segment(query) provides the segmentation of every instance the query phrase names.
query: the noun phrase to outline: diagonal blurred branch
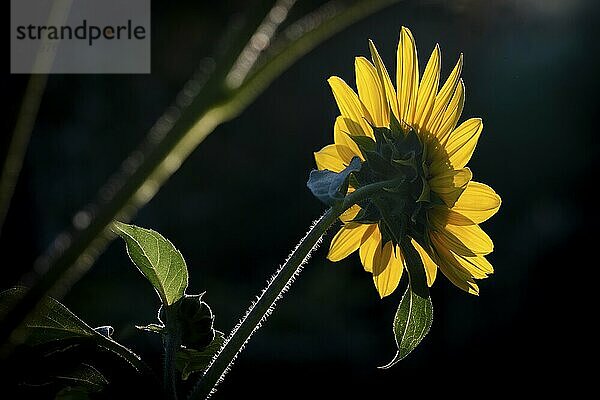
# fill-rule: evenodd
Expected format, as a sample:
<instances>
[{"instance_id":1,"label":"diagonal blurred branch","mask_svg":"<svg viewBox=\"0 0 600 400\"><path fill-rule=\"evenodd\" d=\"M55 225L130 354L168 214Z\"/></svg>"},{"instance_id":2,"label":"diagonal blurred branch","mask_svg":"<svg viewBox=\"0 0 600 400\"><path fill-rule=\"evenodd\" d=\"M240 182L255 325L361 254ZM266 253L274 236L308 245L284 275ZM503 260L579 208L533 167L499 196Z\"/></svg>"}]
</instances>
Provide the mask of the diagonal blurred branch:
<instances>
[{"instance_id":1,"label":"diagonal blurred branch","mask_svg":"<svg viewBox=\"0 0 600 400\"><path fill-rule=\"evenodd\" d=\"M178 97L177 104L164 114L150 132L144 145L124 162L120 173L100 191L99 205L91 206L75 215L74 221L75 231L59 236L49 251L36 262L33 285L21 302L8 314L0 327L0 343L4 343L11 333L45 293L52 290L54 296L60 296L87 271L112 237L109 227L113 219L128 221L136 210L149 202L165 181L174 173L193 150L220 124L237 116L278 76L294 62L326 39L350 24L396 1L392 0L358 1L337 11L291 41L254 71L248 74L263 49L256 35L266 26L274 32L287 15L294 2L289 0L280 0L272 7L262 8L265 2L261 2L260 12L256 12L256 16L238 36L241 40L217 62L213 69L208 62L200 78L196 77L187 83ZM231 84L231 72L239 71L244 59L244 51L253 48L258 54L245 67L247 77L236 84ZM212 73L208 78L202 79L212 68ZM42 274L41 278L34 278L38 274Z\"/></svg>"},{"instance_id":2,"label":"diagonal blurred branch","mask_svg":"<svg viewBox=\"0 0 600 400\"><path fill-rule=\"evenodd\" d=\"M358 0L349 7L340 1L332 0L288 27L283 33L284 37L280 42L276 42L273 51L265 61L256 65L256 70L250 73L247 78L239 87L235 87L236 93L232 106L242 111L252 101L275 79L301 57L332 36L357 21L383 8L399 1L400 0ZM232 85L232 81L227 81L226 84Z\"/></svg>"},{"instance_id":3,"label":"diagonal blurred branch","mask_svg":"<svg viewBox=\"0 0 600 400\"><path fill-rule=\"evenodd\" d=\"M2 234L2 230L22 167L41 101L47 81L47 74L35 74L30 77L25 90L23 99L14 130L8 148L0 176L0 235Z\"/></svg>"},{"instance_id":4,"label":"diagonal blurred branch","mask_svg":"<svg viewBox=\"0 0 600 400\"><path fill-rule=\"evenodd\" d=\"M37 116L48 78L48 74L32 74L28 81L5 159L0 176L0 236L3 227L23 164L27 149ZM49 46L49 38L44 38L41 43L32 67L32 71L49 71L54 63L56 51L46 51L52 46ZM63 25L68 16L73 0L55 0L51 6L47 24L55 26ZM54 44L51 48L57 48Z\"/></svg>"}]
</instances>

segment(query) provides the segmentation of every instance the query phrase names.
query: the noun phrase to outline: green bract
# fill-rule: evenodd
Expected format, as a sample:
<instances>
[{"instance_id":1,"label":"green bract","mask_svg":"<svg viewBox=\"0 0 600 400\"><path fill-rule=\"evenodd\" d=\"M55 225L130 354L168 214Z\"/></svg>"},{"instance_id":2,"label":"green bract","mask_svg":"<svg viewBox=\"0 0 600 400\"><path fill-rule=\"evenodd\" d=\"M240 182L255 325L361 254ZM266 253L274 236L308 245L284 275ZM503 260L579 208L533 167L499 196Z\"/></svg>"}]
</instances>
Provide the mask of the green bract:
<instances>
[{"instance_id":1,"label":"green bract","mask_svg":"<svg viewBox=\"0 0 600 400\"><path fill-rule=\"evenodd\" d=\"M427 170L425 148L421 140L414 130L410 129L405 133L400 129L399 124L391 124L392 128L372 127L375 140L367 136L350 136L357 145L365 158L361 169L353 174L350 184L357 189L377 182L392 181L396 183L387 186L360 203L361 210L352 221L367 224L378 223L382 234L383 243L391 241L397 246L407 234L417 238L423 237L426 224L426 210L439 201L431 191L427 182Z\"/></svg>"},{"instance_id":2,"label":"green bract","mask_svg":"<svg viewBox=\"0 0 600 400\"><path fill-rule=\"evenodd\" d=\"M201 372L205 370L217 352L223 345L225 342L225 338L222 332L214 331L214 339L204 348L199 350L192 348L183 348L178 351L176 357L176 364L177 368L181 373L182 380L187 380L192 373L197 372Z\"/></svg>"}]
</instances>

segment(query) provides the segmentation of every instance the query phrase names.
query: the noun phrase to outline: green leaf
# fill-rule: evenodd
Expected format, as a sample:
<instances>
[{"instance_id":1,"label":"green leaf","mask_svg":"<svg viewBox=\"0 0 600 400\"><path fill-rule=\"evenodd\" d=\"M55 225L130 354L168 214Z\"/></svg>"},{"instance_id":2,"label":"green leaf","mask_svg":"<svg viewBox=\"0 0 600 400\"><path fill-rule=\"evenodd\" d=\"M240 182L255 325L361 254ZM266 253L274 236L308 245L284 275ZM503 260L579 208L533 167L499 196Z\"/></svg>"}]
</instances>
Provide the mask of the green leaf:
<instances>
[{"instance_id":1,"label":"green leaf","mask_svg":"<svg viewBox=\"0 0 600 400\"><path fill-rule=\"evenodd\" d=\"M385 369L389 368L404 358L413 351L422 340L428 332L431 326L433 318L433 309L430 297L423 298L416 294L409 286L403 296L395 316L394 321L393 329L396 339L398 350L393 360L381 368Z\"/></svg>"},{"instance_id":2,"label":"green leaf","mask_svg":"<svg viewBox=\"0 0 600 400\"><path fill-rule=\"evenodd\" d=\"M80 389L80 391L93 392L99 392L109 383L102 373L92 366L86 363L82 363L78 367L67 373L56 374L54 377L57 381L64 383L67 387ZM63 391L63 397L61 397L57 394L56 398L70 398L68 397L64 397L65 394L63 389L59 394Z\"/></svg>"},{"instance_id":3,"label":"green leaf","mask_svg":"<svg viewBox=\"0 0 600 400\"><path fill-rule=\"evenodd\" d=\"M183 380L187 380L192 373L197 372L201 372L205 370L212 359L217 352L223 345L225 341L224 333L215 330L215 336L211 343L202 350L201 351L183 347L176 353L176 365L181 374Z\"/></svg>"},{"instance_id":4,"label":"green leaf","mask_svg":"<svg viewBox=\"0 0 600 400\"><path fill-rule=\"evenodd\" d=\"M8 381L23 387L42 388L45 393L57 393L56 398L70 398L75 399L80 398L87 393L102 391L109 382L102 373L90 363L98 363L108 368L107 360L107 353L90 342L82 342L73 344L72 341L57 341L35 346L20 346L12 351L6 364L11 366L10 370L3 371L9 375ZM111 369L115 366L110 364Z\"/></svg>"},{"instance_id":5,"label":"green leaf","mask_svg":"<svg viewBox=\"0 0 600 400\"><path fill-rule=\"evenodd\" d=\"M391 367L403 359L414 350L423 339L429 331L433 320L433 308L426 282L425 272L423 264L419 255L411 244L402 243L402 249L407 261L407 267L409 275L409 284L402 298L396 313L393 324L393 330L398 350L392 361L379 368L386 369Z\"/></svg>"},{"instance_id":6,"label":"green leaf","mask_svg":"<svg viewBox=\"0 0 600 400\"><path fill-rule=\"evenodd\" d=\"M154 287L164 304L172 305L183 296L188 284L188 270L184 259L180 252L175 248L171 242L155 231L114 221L113 231L125 240L129 256L133 262Z\"/></svg>"},{"instance_id":7,"label":"green leaf","mask_svg":"<svg viewBox=\"0 0 600 400\"><path fill-rule=\"evenodd\" d=\"M14 333L14 337L17 343L32 347L49 344L56 345L56 350L65 349L78 343L90 343L109 351L125 360L140 372L146 372L147 368L137 355L110 338L112 327L105 326L94 329L79 318L60 302L50 297L44 297L37 309L28 316L23 323ZM15 287L0 292L0 321L7 314L18 301L25 296L27 289L23 287Z\"/></svg>"},{"instance_id":8,"label":"green leaf","mask_svg":"<svg viewBox=\"0 0 600 400\"><path fill-rule=\"evenodd\" d=\"M327 170L315 170L311 171L307 185L315 197L328 205L332 205L339 201L343 200L346 194L348 187L348 183L351 173L361 170L361 159L354 156L349 165L343 170L338 173Z\"/></svg>"},{"instance_id":9,"label":"green leaf","mask_svg":"<svg viewBox=\"0 0 600 400\"><path fill-rule=\"evenodd\" d=\"M25 322L16 332L16 337L23 337L28 345L37 345L60 340L83 338L87 339L100 337L104 337L80 319L63 305L52 298L47 297L42 302L38 308ZM27 289L20 287L16 287L0 292L0 320L25 294Z\"/></svg>"}]
</instances>

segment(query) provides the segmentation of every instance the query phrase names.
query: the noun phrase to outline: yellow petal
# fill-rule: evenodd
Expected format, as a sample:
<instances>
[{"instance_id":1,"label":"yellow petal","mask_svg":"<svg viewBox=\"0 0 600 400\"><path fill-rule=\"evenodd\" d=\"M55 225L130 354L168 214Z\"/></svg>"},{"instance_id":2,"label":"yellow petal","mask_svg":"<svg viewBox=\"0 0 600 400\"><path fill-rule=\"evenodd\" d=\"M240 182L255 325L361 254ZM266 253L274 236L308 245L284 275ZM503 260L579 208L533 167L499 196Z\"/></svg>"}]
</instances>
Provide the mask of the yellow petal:
<instances>
[{"instance_id":1,"label":"yellow petal","mask_svg":"<svg viewBox=\"0 0 600 400\"><path fill-rule=\"evenodd\" d=\"M373 279L378 292L381 298L388 296L396 289L400 281L404 267L404 258L399 248L394 246L390 240L383 247L378 246L373 259Z\"/></svg>"},{"instance_id":2,"label":"yellow petal","mask_svg":"<svg viewBox=\"0 0 600 400\"><path fill-rule=\"evenodd\" d=\"M444 232L446 237L452 236L456 238L475 254L485 255L491 253L494 247L491 239L483 230L479 225L460 226L452 225L446 225ZM460 254L468 256L470 254Z\"/></svg>"},{"instance_id":3,"label":"yellow petal","mask_svg":"<svg viewBox=\"0 0 600 400\"><path fill-rule=\"evenodd\" d=\"M390 77L386 68L373 42L369 39L369 45L372 58L374 64L378 74L380 82L382 82L386 96L388 104L396 118L396 119L400 120L396 91L391 81Z\"/></svg>"},{"instance_id":4,"label":"yellow petal","mask_svg":"<svg viewBox=\"0 0 600 400\"><path fill-rule=\"evenodd\" d=\"M358 90L359 98L367 109L372 119L374 125L380 127L385 127L389 126L389 109L385 95L375 67L364 57L357 57L355 60L355 66L356 82Z\"/></svg>"},{"instance_id":5,"label":"yellow petal","mask_svg":"<svg viewBox=\"0 0 600 400\"><path fill-rule=\"evenodd\" d=\"M463 226L464 225L472 225L476 224L472 220L465 216L457 212L452 209L448 209L447 205L436 205L428 212L433 213L442 213L447 224Z\"/></svg>"},{"instance_id":6,"label":"yellow petal","mask_svg":"<svg viewBox=\"0 0 600 400\"><path fill-rule=\"evenodd\" d=\"M366 107L362 104L354 91L339 77L333 76L328 81L339 109L342 116L348 118L360 126L364 135L372 136L372 130L367 122L368 121L372 123L372 119Z\"/></svg>"},{"instance_id":7,"label":"yellow petal","mask_svg":"<svg viewBox=\"0 0 600 400\"><path fill-rule=\"evenodd\" d=\"M359 136L364 135L364 133L361 126L348 118L345 118L339 115L336 119L334 127L334 142L339 145L343 145L349 148L354 154L358 156L364 161L364 158L358 147L354 141L349 136Z\"/></svg>"},{"instance_id":8,"label":"yellow petal","mask_svg":"<svg viewBox=\"0 0 600 400\"><path fill-rule=\"evenodd\" d=\"M495 214L498 210L501 204L501 199L492 188L482 183L470 181L462 194L452 208L452 210L464 216L477 224L485 221ZM460 225L456 223L454 225Z\"/></svg>"},{"instance_id":9,"label":"yellow petal","mask_svg":"<svg viewBox=\"0 0 600 400\"><path fill-rule=\"evenodd\" d=\"M426 125L426 129L428 132L436 134L441 123L445 112L447 110L450 103L459 83L460 75L462 70L463 60L462 52L458 61L448 78L436 96L434 106L430 117Z\"/></svg>"},{"instance_id":10,"label":"yellow petal","mask_svg":"<svg viewBox=\"0 0 600 400\"><path fill-rule=\"evenodd\" d=\"M425 126L430 116L433 109L438 88L441 64L441 58L439 45L436 45L427 64L419 86L416 103L413 125L418 131L422 130L420 128Z\"/></svg>"},{"instance_id":11,"label":"yellow petal","mask_svg":"<svg viewBox=\"0 0 600 400\"><path fill-rule=\"evenodd\" d=\"M433 258L442 272L454 285L471 294L478 295L480 290L474 280L473 276L460 265L449 250L439 243L437 241L435 237L430 237L434 251L433 254Z\"/></svg>"},{"instance_id":12,"label":"yellow petal","mask_svg":"<svg viewBox=\"0 0 600 400\"><path fill-rule=\"evenodd\" d=\"M425 270L427 281L428 286L431 287L436 279L437 271L438 267L426 251L412 238L412 244L419 254L423 263Z\"/></svg>"},{"instance_id":13,"label":"yellow petal","mask_svg":"<svg viewBox=\"0 0 600 400\"><path fill-rule=\"evenodd\" d=\"M444 202L444 203L450 207L454 206L457 200L464 191L468 183L472 178L472 173L469 168L462 168L464 169L452 170L447 170L444 172L433 176L428 182L431 190L435 192ZM433 167L431 171L435 171Z\"/></svg>"},{"instance_id":14,"label":"yellow petal","mask_svg":"<svg viewBox=\"0 0 600 400\"><path fill-rule=\"evenodd\" d=\"M446 222L438 220L435 213L429 212L430 220L435 230L430 233L431 237L436 237L439 243L443 244L448 249L459 255L470 257L478 255L484 255L493 252L493 243L490 237L477 225L465 225L461 226L446 224Z\"/></svg>"},{"instance_id":15,"label":"yellow petal","mask_svg":"<svg viewBox=\"0 0 600 400\"><path fill-rule=\"evenodd\" d=\"M354 205L350 207L350 208L343 212L341 216L339 217L340 221L344 222L344 223L352 221L360 211L361 210L360 206L356 205Z\"/></svg>"},{"instance_id":16,"label":"yellow petal","mask_svg":"<svg viewBox=\"0 0 600 400\"><path fill-rule=\"evenodd\" d=\"M482 279L493 273L494 271L493 267L489 261L483 256L470 257L466 257L455 255L463 267L472 273L474 277L478 279ZM483 278L479 278L477 277L483 274Z\"/></svg>"},{"instance_id":17,"label":"yellow petal","mask_svg":"<svg viewBox=\"0 0 600 400\"><path fill-rule=\"evenodd\" d=\"M461 289L470 294L479 295L479 288L472 277L468 273L462 272L442 262L440 264L440 269L445 276L456 286Z\"/></svg>"},{"instance_id":18,"label":"yellow petal","mask_svg":"<svg viewBox=\"0 0 600 400\"><path fill-rule=\"evenodd\" d=\"M455 169L463 168L469 161L473 153L483 128L483 124L481 118L472 118L465 121L451 133L445 146L446 153L451 164Z\"/></svg>"},{"instance_id":19,"label":"yellow petal","mask_svg":"<svg viewBox=\"0 0 600 400\"><path fill-rule=\"evenodd\" d=\"M397 79L398 105L401 121L412 126L418 87L419 77L418 61L415 43L413 36L408 28L402 26L397 53Z\"/></svg>"},{"instance_id":20,"label":"yellow petal","mask_svg":"<svg viewBox=\"0 0 600 400\"><path fill-rule=\"evenodd\" d=\"M336 145L336 149L340 157L344 162L347 166L348 165L350 164L353 158L357 156L354 151L348 147L343 145Z\"/></svg>"},{"instance_id":21,"label":"yellow petal","mask_svg":"<svg viewBox=\"0 0 600 400\"><path fill-rule=\"evenodd\" d=\"M334 237L332 240L327 258L331 261L335 262L341 260L358 249L361 243L361 239L369 225L354 223L348 223L343 226Z\"/></svg>"},{"instance_id":22,"label":"yellow petal","mask_svg":"<svg viewBox=\"0 0 600 400\"><path fill-rule=\"evenodd\" d=\"M315 161L318 169L322 170L326 169L334 172L338 172L342 171L345 167L344 163L336 149L336 145L332 144L326 146L319 151L314 153Z\"/></svg>"},{"instance_id":23,"label":"yellow petal","mask_svg":"<svg viewBox=\"0 0 600 400\"><path fill-rule=\"evenodd\" d=\"M438 125L434 126L432 130L438 138L439 142L443 145L445 145L451 132L455 127L462 113L465 100L465 86L461 78L458 84L450 102L443 115Z\"/></svg>"},{"instance_id":24,"label":"yellow petal","mask_svg":"<svg viewBox=\"0 0 600 400\"><path fill-rule=\"evenodd\" d=\"M382 238L381 233L377 224L371 224L369 228L363 236L362 241L359 252L360 258L364 268L366 271L371 272L373 271L373 260L375 252L380 245Z\"/></svg>"},{"instance_id":25,"label":"yellow petal","mask_svg":"<svg viewBox=\"0 0 600 400\"><path fill-rule=\"evenodd\" d=\"M489 262L482 256L466 257L458 255L447 248L440 241L436 248L438 253L444 261L445 265L452 268L454 271L458 271L459 274L463 274L476 279L483 279L487 278L489 274L493 273L493 268Z\"/></svg>"},{"instance_id":26,"label":"yellow petal","mask_svg":"<svg viewBox=\"0 0 600 400\"><path fill-rule=\"evenodd\" d=\"M353 151L346 146L333 144L325 147L318 152L314 153L316 163L319 170L326 169L335 172L339 172L347 167L355 155Z\"/></svg>"}]
</instances>

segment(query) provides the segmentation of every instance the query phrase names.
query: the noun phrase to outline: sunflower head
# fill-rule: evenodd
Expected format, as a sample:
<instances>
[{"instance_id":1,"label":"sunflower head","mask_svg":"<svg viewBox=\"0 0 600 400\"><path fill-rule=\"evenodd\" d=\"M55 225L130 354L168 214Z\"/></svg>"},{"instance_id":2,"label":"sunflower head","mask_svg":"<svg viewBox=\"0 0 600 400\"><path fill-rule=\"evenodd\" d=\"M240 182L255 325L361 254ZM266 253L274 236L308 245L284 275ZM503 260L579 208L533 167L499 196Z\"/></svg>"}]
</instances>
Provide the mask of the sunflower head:
<instances>
[{"instance_id":1,"label":"sunflower head","mask_svg":"<svg viewBox=\"0 0 600 400\"><path fill-rule=\"evenodd\" d=\"M425 229L426 219L426 211L431 203L431 195L427 180L427 168L424 144L414 130L402 131L396 123L389 128L383 127L372 127L374 139L367 136L352 137L365 159L362 168L351 176L351 188L358 188L382 181L391 183L358 205L360 210L351 221L362 224L378 224L383 243L391 242L398 246L407 235L421 236Z\"/></svg>"},{"instance_id":2,"label":"sunflower head","mask_svg":"<svg viewBox=\"0 0 600 400\"><path fill-rule=\"evenodd\" d=\"M456 286L475 295L479 292L475 280L485 278L494 271L485 256L493 250L492 241L478 225L496 213L500 205L500 197L488 186L472 181L472 173L466 165L471 157L483 128L482 119L472 117L457 126L464 103L464 85L460 77L463 59L461 55L445 83L440 87L441 51L436 44L420 79L416 48L411 31L402 27L397 52L396 86L394 86L374 44L370 42L371 61L359 56L355 61L357 93L340 78L332 77L328 80L340 111L334 126L334 143L314 154L318 169L339 174L345 179L342 195L375 183L387 182L383 188L351 208L340 218L343 225L332 241L328 257L331 261L339 261L358 249L365 270L372 273L375 285L381 297L391 294L396 288L405 269L410 269L402 249L408 245L414 247L421 259L428 284L433 284L439 268ZM360 160L360 169L354 165Z\"/></svg>"}]
</instances>

